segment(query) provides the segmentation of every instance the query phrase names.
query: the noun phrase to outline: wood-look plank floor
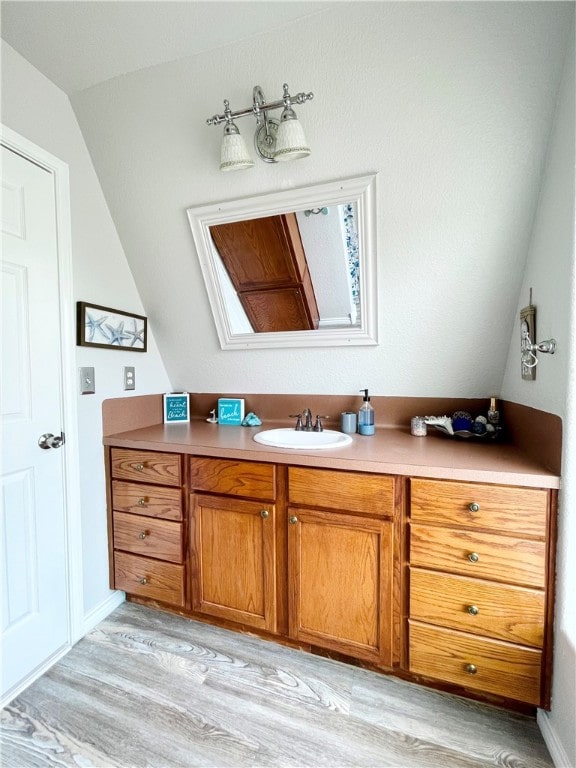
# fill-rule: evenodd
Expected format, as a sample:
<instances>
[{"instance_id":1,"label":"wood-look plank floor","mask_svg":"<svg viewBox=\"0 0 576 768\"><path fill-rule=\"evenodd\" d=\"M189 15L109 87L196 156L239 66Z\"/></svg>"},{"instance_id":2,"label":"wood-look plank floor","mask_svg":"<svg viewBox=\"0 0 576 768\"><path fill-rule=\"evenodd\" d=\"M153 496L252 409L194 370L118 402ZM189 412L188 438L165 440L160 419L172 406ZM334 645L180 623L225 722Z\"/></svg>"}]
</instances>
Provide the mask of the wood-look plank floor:
<instances>
[{"instance_id":1,"label":"wood-look plank floor","mask_svg":"<svg viewBox=\"0 0 576 768\"><path fill-rule=\"evenodd\" d=\"M389 677L250 637L128 603L121 606L0 714L2 763L5 768L71 767L76 768L176 768L311 767L483 768L489 766L512 768L554 768L534 719L429 690Z\"/></svg>"}]
</instances>

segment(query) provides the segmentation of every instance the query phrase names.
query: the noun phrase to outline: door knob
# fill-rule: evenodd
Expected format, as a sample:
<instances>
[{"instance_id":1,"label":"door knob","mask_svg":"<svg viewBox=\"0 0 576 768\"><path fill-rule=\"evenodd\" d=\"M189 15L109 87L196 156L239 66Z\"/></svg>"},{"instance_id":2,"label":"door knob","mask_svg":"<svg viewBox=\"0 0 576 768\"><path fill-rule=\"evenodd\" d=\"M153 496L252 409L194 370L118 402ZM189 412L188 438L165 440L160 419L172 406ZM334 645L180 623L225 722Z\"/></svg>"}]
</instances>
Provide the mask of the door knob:
<instances>
[{"instance_id":1,"label":"door knob","mask_svg":"<svg viewBox=\"0 0 576 768\"><path fill-rule=\"evenodd\" d=\"M58 436L56 436L51 433L45 433L39 438L38 443L39 447L43 449L58 448L62 446L65 441L65 437L63 432Z\"/></svg>"}]
</instances>

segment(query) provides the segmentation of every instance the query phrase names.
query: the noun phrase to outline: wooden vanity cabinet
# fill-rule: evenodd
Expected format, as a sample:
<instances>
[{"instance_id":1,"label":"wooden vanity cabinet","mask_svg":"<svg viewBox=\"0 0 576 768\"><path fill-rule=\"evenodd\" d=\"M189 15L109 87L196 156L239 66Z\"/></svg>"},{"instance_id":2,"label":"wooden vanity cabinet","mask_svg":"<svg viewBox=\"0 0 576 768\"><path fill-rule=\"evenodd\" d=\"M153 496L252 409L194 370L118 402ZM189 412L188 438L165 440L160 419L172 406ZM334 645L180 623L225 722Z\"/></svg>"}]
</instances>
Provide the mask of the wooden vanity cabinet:
<instances>
[{"instance_id":1,"label":"wooden vanity cabinet","mask_svg":"<svg viewBox=\"0 0 576 768\"><path fill-rule=\"evenodd\" d=\"M144 597L181 608L186 606L185 525L183 509L183 489L182 461L179 454L112 448L110 454L111 495L112 587L140 597Z\"/></svg>"},{"instance_id":2,"label":"wooden vanity cabinet","mask_svg":"<svg viewBox=\"0 0 576 768\"><path fill-rule=\"evenodd\" d=\"M289 631L292 638L387 667L393 666L394 478L380 475L331 470L312 469L290 466L288 472L288 521Z\"/></svg>"},{"instance_id":3,"label":"wooden vanity cabinet","mask_svg":"<svg viewBox=\"0 0 576 768\"><path fill-rule=\"evenodd\" d=\"M372 668L393 669L408 679L465 695L517 707L550 707L556 490L390 475L197 456L113 447L108 454L111 585L136 599L207 620L274 635L305 648L312 646L360 660Z\"/></svg>"},{"instance_id":4,"label":"wooden vanity cabinet","mask_svg":"<svg viewBox=\"0 0 576 768\"><path fill-rule=\"evenodd\" d=\"M189 461L190 507L191 523L190 532L192 571L192 609L200 613L275 633L278 631L277 598L278 589L277 568L277 486L275 465L269 464L198 457L192 457Z\"/></svg>"},{"instance_id":5,"label":"wooden vanity cabinet","mask_svg":"<svg viewBox=\"0 0 576 768\"><path fill-rule=\"evenodd\" d=\"M550 553L551 492L543 489L527 488L413 478L410 483L410 587L408 668L412 673L477 691L543 707L549 704L550 651L548 630L552 596Z\"/></svg>"}]
</instances>

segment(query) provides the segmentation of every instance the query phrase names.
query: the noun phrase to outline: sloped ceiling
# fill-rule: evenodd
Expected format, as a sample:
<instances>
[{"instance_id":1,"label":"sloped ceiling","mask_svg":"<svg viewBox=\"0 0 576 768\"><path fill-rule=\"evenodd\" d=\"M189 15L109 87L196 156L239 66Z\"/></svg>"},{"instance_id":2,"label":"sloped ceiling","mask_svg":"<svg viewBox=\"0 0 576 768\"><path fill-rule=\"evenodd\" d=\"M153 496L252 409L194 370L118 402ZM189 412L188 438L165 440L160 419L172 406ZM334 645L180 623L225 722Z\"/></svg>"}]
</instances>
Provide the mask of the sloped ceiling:
<instances>
[{"instance_id":1,"label":"sloped ceiling","mask_svg":"<svg viewBox=\"0 0 576 768\"><path fill-rule=\"evenodd\" d=\"M196 391L353 393L367 385L375 395L486 396L499 393L507 356L573 8L572 2L388 2L288 3L286 13L298 11L298 19L283 15L265 29L254 22L276 4L260 3L7 3L5 39L69 93L174 388ZM367 348L220 351L186 215L187 207L373 172L379 175L377 247L380 345ZM253 85L261 85L269 101L280 97L283 81L294 91L314 91L315 99L298 109L313 155L299 162L270 165L257 161L253 170L221 175L218 166L221 129L206 126L205 119L221 109L224 97L237 109L250 103ZM114 30L102 43L102 56L94 58L102 19ZM195 9L202 8L201 40L186 46L187 32L194 41ZM57 6L58 22L47 24L45 6ZM67 18L75 31L88 30L88 37L70 40ZM238 122L249 140L251 117ZM155 23L159 39L157 49L148 31ZM91 18L90 6L98 6L99 22Z\"/></svg>"},{"instance_id":2,"label":"sloped ceiling","mask_svg":"<svg viewBox=\"0 0 576 768\"><path fill-rule=\"evenodd\" d=\"M327 8L329 4L320 2L201 2L170 0L166 2L137 2L118 0L55 0L29 0L3 0L1 7L2 37L26 59L69 95L118 76L163 63L195 55L268 32Z\"/></svg>"}]
</instances>

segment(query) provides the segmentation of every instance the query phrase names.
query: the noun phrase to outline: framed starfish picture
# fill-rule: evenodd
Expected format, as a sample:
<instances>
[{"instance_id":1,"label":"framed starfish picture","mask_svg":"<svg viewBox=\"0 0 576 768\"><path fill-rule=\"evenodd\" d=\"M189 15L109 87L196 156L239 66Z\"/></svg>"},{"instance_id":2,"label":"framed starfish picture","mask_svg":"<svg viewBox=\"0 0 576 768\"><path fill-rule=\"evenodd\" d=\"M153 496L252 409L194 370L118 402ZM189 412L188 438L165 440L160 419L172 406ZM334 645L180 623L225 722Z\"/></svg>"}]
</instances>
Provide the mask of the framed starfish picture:
<instances>
[{"instance_id":1,"label":"framed starfish picture","mask_svg":"<svg viewBox=\"0 0 576 768\"><path fill-rule=\"evenodd\" d=\"M122 349L126 351L147 352L147 317L84 302L77 302L77 345L113 349Z\"/></svg>"}]
</instances>

